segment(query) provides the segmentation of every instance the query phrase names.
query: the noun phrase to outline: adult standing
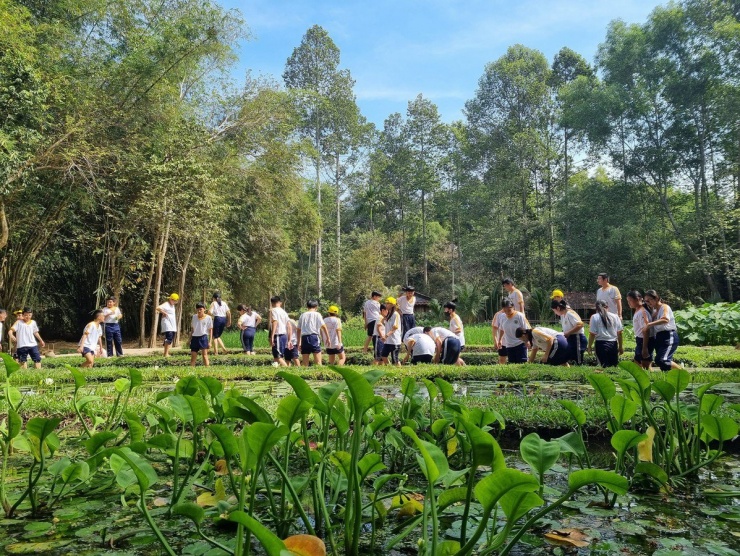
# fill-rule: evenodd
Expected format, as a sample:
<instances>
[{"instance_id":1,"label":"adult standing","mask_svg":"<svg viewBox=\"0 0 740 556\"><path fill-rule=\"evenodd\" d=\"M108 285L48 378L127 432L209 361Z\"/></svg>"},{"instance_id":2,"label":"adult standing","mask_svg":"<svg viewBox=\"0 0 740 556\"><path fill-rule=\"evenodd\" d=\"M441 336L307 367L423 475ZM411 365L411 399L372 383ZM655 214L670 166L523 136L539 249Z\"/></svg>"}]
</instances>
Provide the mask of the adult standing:
<instances>
[{"instance_id":1,"label":"adult standing","mask_svg":"<svg viewBox=\"0 0 740 556\"><path fill-rule=\"evenodd\" d=\"M600 287L596 293L596 300L605 302L609 312L615 314L621 321L622 317L622 307L621 294L618 288L610 283L610 278L608 274L604 273L600 273L597 277L597 282Z\"/></svg>"},{"instance_id":2,"label":"adult standing","mask_svg":"<svg viewBox=\"0 0 740 556\"><path fill-rule=\"evenodd\" d=\"M252 310L251 306L239 304L237 308L240 314L237 324L241 332L241 340L244 353L248 355L255 355L254 348L254 340L256 333L257 326L261 323L262 319L258 313Z\"/></svg>"},{"instance_id":3,"label":"adult standing","mask_svg":"<svg viewBox=\"0 0 740 556\"><path fill-rule=\"evenodd\" d=\"M231 325L231 314L229 306L222 300L220 292L214 292L208 313L213 317L213 342L214 354L218 355L219 344L225 353L226 347L221 337L226 327Z\"/></svg>"},{"instance_id":4,"label":"adult standing","mask_svg":"<svg viewBox=\"0 0 740 556\"><path fill-rule=\"evenodd\" d=\"M514 310L522 314L525 314L525 306L522 292L517 288L512 278L506 278L502 279L502 286L508 293L507 297L512 302Z\"/></svg>"},{"instance_id":5,"label":"adult standing","mask_svg":"<svg viewBox=\"0 0 740 556\"><path fill-rule=\"evenodd\" d=\"M569 360L574 361L579 365L583 365L583 355L587 348L587 338L583 332L584 326L582 319L578 313L568 306L567 302L563 299L558 301L554 300L551 303L551 307L555 313L560 319L561 327L569 347Z\"/></svg>"},{"instance_id":6,"label":"adult standing","mask_svg":"<svg viewBox=\"0 0 740 556\"><path fill-rule=\"evenodd\" d=\"M401 317L401 336L404 337L407 331L416 326L414 311L416 301L415 294L415 288L412 286L406 286L401 290L405 293L397 300L397 304Z\"/></svg>"},{"instance_id":7,"label":"adult standing","mask_svg":"<svg viewBox=\"0 0 740 556\"><path fill-rule=\"evenodd\" d=\"M375 340L375 329L376 323L380 316L380 299L382 296L380 292L376 291L372 291L370 298L365 301L362 307L362 313L365 325L367 337L366 337L363 349L363 353L367 353L370 342ZM373 347L375 347L375 343L373 343Z\"/></svg>"},{"instance_id":8,"label":"adult standing","mask_svg":"<svg viewBox=\"0 0 740 556\"><path fill-rule=\"evenodd\" d=\"M673 356L680 342L678 337L676 324L672 309L663 301L656 291L651 289L646 291L644 295L644 299L652 311L653 320L646 325L647 329L655 331L655 361L663 372L682 367L673 361Z\"/></svg>"},{"instance_id":9,"label":"adult standing","mask_svg":"<svg viewBox=\"0 0 740 556\"><path fill-rule=\"evenodd\" d=\"M179 295L176 293L172 293L165 302L156 308L156 313L160 314L160 322L161 330L164 336L163 345L164 353L164 357L168 357L170 349L176 334L177 326L175 306L179 301Z\"/></svg>"},{"instance_id":10,"label":"adult standing","mask_svg":"<svg viewBox=\"0 0 740 556\"><path fill-rule=\"evenodd\" d=\"M502 303L502 310L504 313L504 318L500 319L499 336L500 334L500 344L506 346L507 363L527 363L527 343L516 335L517 329L530 329L531 327L524 313L517 311L511 299L504 299Z\"/></svg>"},{"instance_id":11,"label":"adult standing","mask_svg":"<svg viewBox=\"0 0 740 556\"><path fill-rule=\"evenodd\" d=\"M111 296L106 299L106 307L102 308L104 332L106 343L107 356L112 357L115 349L116 356L123 356L122 343L122 337L119 322L123 316L121 310L116 304L116 298Z\"/></svg>"},{"instance_id":12,"label":"adult standing","mask_svg":"<svg viewBox=\"0 0 740 556\"><path fill-rule=\"evenodd\" d=\"M615 314L609 311L606 301L601 300L596 302L596 312L591 318L589 326L588 352L591 353L594 343L598 363L603 367L608 367L617 366L619 361L619 356L624 352L623 348L622 327L621 319Z\"/></svg>"}]
</instances>

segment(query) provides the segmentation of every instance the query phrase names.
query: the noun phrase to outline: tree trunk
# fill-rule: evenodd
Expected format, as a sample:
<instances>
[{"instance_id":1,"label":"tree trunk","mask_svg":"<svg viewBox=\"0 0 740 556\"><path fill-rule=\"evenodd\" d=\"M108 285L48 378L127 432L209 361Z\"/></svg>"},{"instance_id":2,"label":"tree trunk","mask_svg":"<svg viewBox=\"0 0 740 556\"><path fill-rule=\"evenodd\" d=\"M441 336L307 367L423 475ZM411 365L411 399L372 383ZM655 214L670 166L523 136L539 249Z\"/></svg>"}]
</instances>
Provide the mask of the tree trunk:
<instances>
[{"instance_id":1,"label":"tree trunk","mask_svg":"<svg viewBox=\"0 0 740 556\"><path fill-rule=\"evenodd\" d=\"M153 307L151 333L149 341L149 348L155 347L158 321L156 309L160 297L163 269L164 262L167 250L170 226L170 218L167 214L159 245L159 248L156 253L156 276L154 284ZM165 214L167 210L165 205Z\"/></svg>"},{"instance_id":2,"label":"tree trunk","mask_svg":"<svg viewBox=\"0 0 740 556\"><path fill-rule=\"evenodd\" d=\"M422 243L423 265L423 280L425 288L428 292L428 262L427 255L426 232L426 218L425 195L425 191L422 186L421 193L421 200L422 222Z\"/></svg>"},{"instance_id":3,"label":"tree trunk","mask_svg":"<svg viewBox=\"0 0 740 556\"><path fill-rule=\"evenodd\" d=\"M336 153L335 181L336 185L336 244L337 256L336 263L337 285L337 304L341 307L342 300L341 289L342 282L341 281L341 206L340 167L340 155Z\"/></svg>"},{"instance_id":4,"label":"tree trunk","mask_svg":"<svg viewBox=\"0 0 740 556\"><path fill-rule=\"evenodd\" d=\"M178 292L180 299L184 299L184 295L188 270L194 249L195 241L190 241L185 258L181 266L181 271ZM177 330L175 342L175 346L179 345L182 327L183 303L178 304L176 311L177 313Z\"/></svg>"},{"instance_id":5,"label":"tree trunk","mask_svg":"<svg viewBox=\"0 0 740 556\"><path fill-rule=\"evenodd\" d=\"M146 308L153 279L156 261L156 254L159 248L159 235L157 235L153 252L152 253L152 258L145 288L142 297L139 313L140 332L139 335L139 347L141 348L145 347L146 341L146 324L145 322ZM155 321L156 319L156 311L155 313Z\"/></svg>"},{"instance_id":6,"label":"tree trunk","mask_svg":"<svg viewBox=\"0 0 740 556\"><path fill-rule=\"evenodd\" d=\"M315 133L315 142L314 146L317 152L315 162L315 175L317 195L317 204L320 220L321 222L321 194L320 171L320 160L321 156L320 152L320 127L318 122ZM317 255L316 259L317 265L317 291L319 301L323 296L323 259L322 255L323 249L323 224L321 224L317 245Z\"/></svg>"},{"instance_id":7,"label":"tree trunk","mask_svg":"<svg viewBox=\"0 0 740 556\"><path fill-rule=\"evenodd\" d=\"M6 248L9 238L9 229L6 212L4 199L0 203L0 249Z\"/></svg>"}]
</instances>

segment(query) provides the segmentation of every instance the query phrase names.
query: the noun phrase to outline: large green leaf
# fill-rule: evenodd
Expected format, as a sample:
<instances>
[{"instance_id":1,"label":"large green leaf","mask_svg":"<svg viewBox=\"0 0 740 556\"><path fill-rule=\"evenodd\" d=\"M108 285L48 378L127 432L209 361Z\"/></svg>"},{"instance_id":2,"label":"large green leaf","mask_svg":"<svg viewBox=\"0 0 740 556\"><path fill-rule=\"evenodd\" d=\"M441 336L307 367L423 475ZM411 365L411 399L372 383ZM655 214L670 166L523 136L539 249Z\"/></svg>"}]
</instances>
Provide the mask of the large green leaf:
<instances>
[{"instance_id":1,"label":"large green leaf","mask_svg":"<svg viewBox=\"0 0 740 556\"><path fill-rule=\"evenodd\" d=\"M403 426L402 432L411 438L416 446L421 455L419 463L423 462L422 471L430 483L433 484L441 477L445 475L449 470L449 465L445 456L441 449L434 444L421 440L413 429L407 426Z\"/></svg>"},{"instance_id":2,"label":"large green leaf","mask_svg":"<svg viewBox=\"0 0 740 556\"><path fill-rule=\"evenodd\" d=\"M500 469L505 467L505 461L500 447L491 434L483 430L477 426L464 419L459 420L465 430L466 434L471 445L473 460L473 467L476 468L480 466L490 466L495 470Z\"/></svg>"},{"instance_id":3,"label":"large green leaf","mask_svg":"<svg viewBox=\"0 0 740 556\"><path fill-rule=\"evenodd\" d=\"M372 385L365 377L354 371L345 367L333 367L333 369L343 377L351 394L351 398L355 415L356 418L361 417L376 403L374 390Z\"/></svg>"},{"instance_id":4,"label":"large green leaf","mask_svg":"<svg viewBox=\"0 0 740 556\"><path fill-rule=\"evenodd\" d=\"M184 502L173 505L172 509L172 514L189 518L195 523L196 527L200 527L201 524L205 517L205 510L197 504L192 502Z\"/></svg>"},{"instance_id":5,"label":"large green leaf","mask_svg":"<svg viewBox=\"0 0 740 556\"><path fill-rule=\"evenodd\" d=\"M631 419L635 414L638 408L637 403L628 399L621 395L614 395L610 401L610 409L618 424L622 425Z\"/></svg>"},{"instance_id":6,"label":"large green leaf","mask_svg":"<svg viewBox=\"0 0 740 556\"><path fill-rule=\"evenodd\" d=\"M607 375L593 373L586 376L593 387L601 396L605 403L608 403L611 398L616 394L616 388L612 380Z\"/></svg>"},{"instance_id":7,"label":"large green leaf","mask_svg":"<svg viewBox=\"0 0 740 556\"><path fill-rule=\"evenodd\" d=\"M640 387L642 395L645 396L649 390L651 383L650 377L642 367L633 361L623 361L619 363L619 367L630 373Z\"/></svg>"},{"instance_id":8,"label":"large green leaf","mask_svg":"<svg viewBox=\"0 0 740 556\"><path fill-rule=\"evenodd\" d=\"M712 415L703 415L701 420L704 431L708 436L714 440L723 442L731 439L738 435L738 423L729 417L719 417Z\"/></svg>"},{"instance_id":9,"label":"large green leaf","mask_svg":"<svg viewBox=\"0 0 740 556\"><path fill-rule=\"evenodd\" d=\"M432 400L436 399L440 392L438 387L429 379L423 378L422 380L427 390L430 399Z\"/></svg>"},{"instance_id":10,"label":"large green leaf","mask_svg":"<svg viewBox=\"0 0 740 556\"><path fill-rule=\"evenodd\" d=\"M619 430L611 437L611 444L621 457L630 449L637 446L641 442L647 438L647 435L633 430Z\"/></svg>"},{"instance_id":11,"label":"large green leaf","mask_svg":"<svg viewBox=\"0 0 740 556\"><path fill-rule=\"evenodd\" d=\"M125 447L126 448L113 448L111 451L110 465L112 470L117 477L129 468L132 471L142 491L146 490L153 484L157 482L157 475L153 468L143 457L136 453Z\"/></svg>"},{"instance_id":12,"label":"large green leaf","mask_svg":"<svg viewBox=\"0 0 740 556\"><path fill-rule=\"evenodd\" d=\"M229 519L244 526L259 540L268 556L296 556L286 548L285 543L267 528L258 521L243 511L234 511L229 514Z\"/></svg>"},{"instance_id":13,"label":"large green leaf","mask_svg":"<svg viewBox=\"0 0 740 556\"><path fill-rule=\"evenodd\" d=\"M539 495L533 492L512 491L505 494L501 497L500 502L501 507L507 518L507 522L513 524L533 508L541 506L545 501Z\"/></svg>"},{"instance_id":14,"label":"large green leaf","mask_svg":"<svg viewBox=\"0 0 740 556\"><path fill-rule=\"evenodd\" d=\"M520 444L520 452L524 461L540 476L550 469L558 460L560 453L560 445L558 441L546 441L539 437L538 433L531 433L523 438Z\"/></svg>"},{"instance_id":15,"label":"large green leaf","mask_svg":"<svg viewBox=\"0 0 740 556\"><path fill-rule=\"evenodd\" d=\"M586 415L584 411L577 405L573 401L569 400L557 400L558 403L569 412L576 422L577 426L583 426L586 422Z\"/></svg>"},{"instance_id":16,"label":"large green leaf","mask_svg":"<svg viewBox=\"0 0 740 556\"><path fill-rule=\"evenodd\" d=\"M142 384L143 380L142 374L140 370L136 368L130 368L128 369L130 385L128 390L131 391Z\"/></svg>"},{"instance_id":17,"label":"large green leaf","mask_svg":"<svg viewBox=\"0 0 740 556\"><path fill-rule=\"evenodd\" d=\"M85 442L85 447L89 454L94 455L108 442L118 437L117 433L110 431L103 431L95 434Z\"/></svg>"},{"instance_id":18,"label":"large green leaf","mask_svg":"<svg viewBox=\"0 0 740 556\"><path fill-rule=\"evenodd\" d=\"M434 381L439 389L442 396L444 402L451 401L454 396L454 389L450 383L441 378L436 378Z\"/></svg>"},{"instance_id":19,"label":"large green leaf","mask_svg":"<svg viewBox=\"0 0 740 556\"><path fill-rule=\"evenodd\" d=\"M673 369L665 373L664 379L672 385L677 393L681 392L689 385L691 378L689 373L683 369Z\"/></svg>"},{"instance_id":20,"label":"large green leaf","mask_svg":"<svg viewBox=\"0 0 740 556\"><path fill-rule=\"evenodd\" d=\"M252 399L244 396L239 396L236 400L254 416L254 420L247 420L251 423L256 421L268 424L273 424L274 422L271 416L265 409Z\"/></svg>"},{"instance_id":21,"label":"large green leaf","mask_svg":"<svg viewBox=\"0 0 740 556\"><path fill-rule=\"evenodd\" d=\"M277 375L285 380L292 388L299 399L311 403L320 412L325 415L327 414L328 410L326 403L319 397L302 377L285 371L279 371Z\"/></svg>"},{"instance_id":22,"label":"large green leaf","mask_svg":"<svg viewBox=\"0 0 740 556\"><path fill-rule=\"evenodd\" d=\"M75 481L84 482L88 480L89 476L89 466L87 462L81 461L83 462L75 462L68 466L62 471L61 476L64 483L69 483Z\"/></svg>"},{"instance_id":23,"label":"large green leaf","mask_svg":"<svg viewBox=\"0 0 740 556\"><path fill-rule=\"evenodd\" d=\"M0 352L0 359L1 357L5 367L6 375L9 379L10 376L21 368L20 364L9 354L5 352Z\"/></svg>"},{"instance_id":24,"label":"large green leaf","mask_svg":"<svg viewBox=\"0 0 740 556\"><path fill-rule=\"evenodd\" d=\"M312 402L300 399L296 396L291 394L281 399L276 412L276 416L279 422L290 428L296 423L306 416L312 407Z\"/></svg>"},{"instance_id":25,"label":"large green leaf","mask_svg":"<svg viewBox=\"0 0 740 556\"><path fill-rule=\"evenodd\" d=\"M42 442L54 431L61 421L59 418L43 418L37 417L29 420L26 426L26 431L28 435L38 439L40 443Z\"/></svg>"},{"instance_id":26,"label":"large green leaf","mask_svg":"<svg viewBox=\"0 0 740 556\"><path fill-rule=\"evenodd\" d=\"M595 469L585 469L572 472L568 478L569 488L574 491L590 484L597 484L617 494L625 494L629 487L629 482L625 477L613 472Z\"/></svg>"},{"instance_id":27,"label":"large green leaf","mask_svg":"<svg viewBox=\"0 0 740 556\"><path fill-rule=\"evenodd\" d=\"M8 441L13 439L19 435L23 424L22 419L18 413L15 410L11 409L8 412L7 429L6 438Z\"/></svg>"},{"instance_id":28,"label":"large green leaf","mask_svg":"<svg viewBox=\"0 0 740 556\"><path fill-rule=\"evenodd\" d=\"M360 473L361 480L365 480L370 474L381 471L386 469L386 467L382 460L382 458L379 454L373 453L367 453L358 461L357 466Z\"/></svg>"},{"instance_id":29,"label":"large green leaf","mask_svg":"<svg viewBox=\"0 0 740 556\"><path fill-rule=\"evenodd\" d=\"M650 462L639 462L635 467L635 473L641 473L649 476L655 479L659 484L663 485L667 483L669 478L666 472L661 467L654 463Z\"/></svg>"},{"instance_id":30,"label":"large green leaf","mask_svg":"<svg viewBox=\"0 0 740 556\"><path fill-rule=\"evenodd\" d=\"M73 377L75 385L75 392L86 385L87 381L82 372L77 368L67 364L64 365L71 373Z\"/></svg>"},{"instance_id":31,"label":"large green leaf","mask_svg":"<svg viewBox=\"0 0 740 556\"><path fill-rule=\"evenodd\" d=\"M482 505L487 513L491 512L498 501L506 494L510 492L535 492L540 488L540 484L537 478L533 476L516 469L507 469L497 471L487 476L477 483L474 489L476 497Z\"/></svg>"},{"instance_id":32,"label":"large green leaf","mask_svg":"<svg viewBox=\"0 0 740 556\"><path fill-rule=\"evenodd\" d=\"M702 413L710 414L720 408L724 403L724 399L722 396L713 394L704 394L701 399L701 409Z\"/></svg>"},{"instance_id":33,"label":"large green leaf","mask_svg":"<svg viewBox=\"0 0 740 556\"><path fill-rule=\"evenodd\" d=\"M672 401L676 393L675 388L672 384L664 380L659 380L654 382L652 386L653 390L657 392L663 399L665 401L669 403Z\"/></svg>"},{"instance_id":34,"label":"large green leaf","mask_svg":"<svg viewBox=\"0 0 740 556\"><path fill-rule=\"evenodd\" d=\"M583 458L586 454L586 448L582 438L577 432L573 431L568 433L557 439L560 444L561 452L566 453L572 453Z\"/></svg>"},{"instance_id":35,"label":"large green leaf","mask_svg":"<svg viewBox=\"0 0 740 556\"><path fill-rule=\"evenodd\" d=\"M254 471L261 464L263 459L269 450L283 438L291 432L285 425L277 426L273 424L258 422L248 427L244 432L249 449L256 458L254 461L250 460L249 465Z\"/></svg>"},{"instance_id":36,"label":"large green leaf","mask_svg":"<svg viewBox=\"0 0 740 556\"><path fill-rule=\"evenodd\" d=\"M225 425L221 424L211 424L207 426L213 433L222 447L225 457L229 459L236 455L239 451L238 445L236 437L231 429Z\"/></svg>"}]
</instances>

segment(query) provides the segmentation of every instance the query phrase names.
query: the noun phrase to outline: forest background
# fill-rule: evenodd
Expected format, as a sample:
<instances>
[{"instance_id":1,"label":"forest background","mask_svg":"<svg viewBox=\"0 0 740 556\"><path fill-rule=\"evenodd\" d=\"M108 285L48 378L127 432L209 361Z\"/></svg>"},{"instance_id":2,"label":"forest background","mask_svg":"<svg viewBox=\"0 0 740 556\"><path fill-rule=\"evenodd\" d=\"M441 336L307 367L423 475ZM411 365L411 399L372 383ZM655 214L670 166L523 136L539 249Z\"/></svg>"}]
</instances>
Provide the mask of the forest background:
<instances>
[{"instance_id":1,"label":"forest background","mask_svg":"<svg viewBox=\"0 0 740 556\"><path fill-rule=\"evenodd\" d=\"M109 294L121 298L124 335L145 342L157 331L152 309L172 292L181 295L185 314L217 289L233 306L242 301L264 310L271 295L284 294L288 310L299 310L308 298L322 298L355 313L370 289L389 291L408 282L435 299L489 297L475 317L490 318L505 274L527 289L595 290L595 274L606 270L621 289L654 287L673 304L737 299L740 273L740 1L686 0L656 8L643 24L610 23L593 62L564 46L551 62L539 51L517 44L486 65L460 121L444 124L434 103L421 94L409 100L407 112L390 114L379 130L357 108L351 69L342 67L339 48L321 26L310 27L287 61L283 76L233 82L234 46L250 32L239 14L208 0L0 0L0 304L10 309L31 305L46 337L76 338L90 314Z\"/></svg>"}]
</instances>

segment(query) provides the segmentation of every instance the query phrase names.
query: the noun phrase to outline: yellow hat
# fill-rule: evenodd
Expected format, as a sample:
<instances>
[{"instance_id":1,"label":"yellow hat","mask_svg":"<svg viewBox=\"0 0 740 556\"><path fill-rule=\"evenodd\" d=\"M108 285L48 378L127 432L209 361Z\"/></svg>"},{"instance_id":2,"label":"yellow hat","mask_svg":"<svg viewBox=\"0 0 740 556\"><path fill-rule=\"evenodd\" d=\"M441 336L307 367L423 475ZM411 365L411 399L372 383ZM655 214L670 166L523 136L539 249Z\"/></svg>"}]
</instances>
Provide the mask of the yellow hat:
<instances>
[{"instance_id":1,"label":"yellow hat","mask_svg":"<svg viewBox=\"0 0 740 556\"><path fill-rule=\"evenodd\" d=\"M386 298L385 302L388 303L395 305L397 304L396 298L390 296Z\"/></svg>"},{"instance_id":2,"label":"yellow hat","mask_svg":"<svg viewBox=\"0 0 740 556\"><path fill-rule=\"evenodd\" d=\"M170 299L174 301L178 301L180 298L178 294L176 293L172 293L169 297L168 299Z\"/></svg>"},{"instance_id":3,"label":"yellow hat","mask_svg":"<svg viewBox=\"0 0 740 556\"><path fill-rule=\"evenodd\" d=\"M558 289L554 289L551 295L551 299L554 299L555 297L559 297L563 298L564 297L564 293L560 290Z\"/></svg>"},{"instance_id":4,"label":"yellow hat","mask_svg":"<svg viewBox=\"0 0 740 556\"><path fill-rule=\"evenodd\" d=\"M338 314L339 312L339 308L335 305L333 305L328 308L328 312L331 314Z\"/></svg>"},{"instance_id":5,"label":"yellow hat","mask_svg":"<svg viewBox=\"0 0 740 556\"><path fill-rule=\"evenodd\" d=\"M19 315L23 313L23 310L22 309L18 309L13 312L14 315Z\"/></svg>"}]
</instances>

